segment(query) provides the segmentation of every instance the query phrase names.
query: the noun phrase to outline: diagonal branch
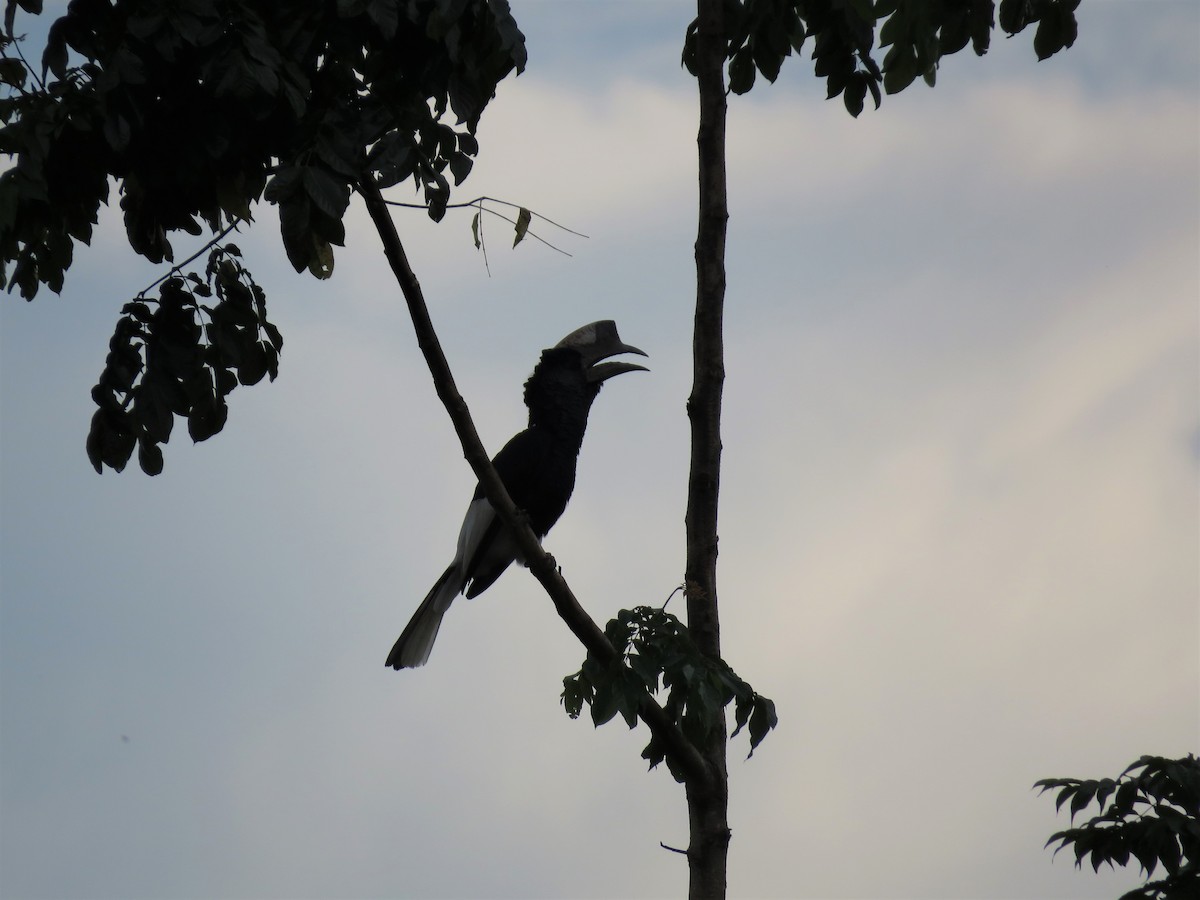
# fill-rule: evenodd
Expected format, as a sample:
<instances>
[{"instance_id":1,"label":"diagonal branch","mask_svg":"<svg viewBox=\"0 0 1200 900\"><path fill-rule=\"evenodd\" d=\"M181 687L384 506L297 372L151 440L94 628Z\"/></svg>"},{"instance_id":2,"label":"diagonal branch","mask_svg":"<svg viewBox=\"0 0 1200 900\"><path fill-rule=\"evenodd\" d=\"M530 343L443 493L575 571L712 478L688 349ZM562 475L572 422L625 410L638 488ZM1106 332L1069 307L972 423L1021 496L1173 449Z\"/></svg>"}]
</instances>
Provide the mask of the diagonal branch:
<instances>
[{"instance_id":1,"label":"diagonal branch","mask_svg":"<svg viewBox=\"0 0 1200 900\"><path fill-rule=\"evenodd\" d=\"M449 415L467 460L504 525L513 531L528 567L553 602L559 615L588 651L603 662L617 660L618 654L601 629L582 607L559 571L552 557L541 547L526 519L513 503L482 445L465 402L458 392L450 369L431 321L418 280L412 270L385 201L374 183L363 177L357 186L383 244L385 254L403 294L412 319L419 346L427 362L437 393ZM713 774L704 758L675 725L660 705L647 695L641 705L639 716L692 783L705 786L712 782Z\"/></svg>"}]
</instances>

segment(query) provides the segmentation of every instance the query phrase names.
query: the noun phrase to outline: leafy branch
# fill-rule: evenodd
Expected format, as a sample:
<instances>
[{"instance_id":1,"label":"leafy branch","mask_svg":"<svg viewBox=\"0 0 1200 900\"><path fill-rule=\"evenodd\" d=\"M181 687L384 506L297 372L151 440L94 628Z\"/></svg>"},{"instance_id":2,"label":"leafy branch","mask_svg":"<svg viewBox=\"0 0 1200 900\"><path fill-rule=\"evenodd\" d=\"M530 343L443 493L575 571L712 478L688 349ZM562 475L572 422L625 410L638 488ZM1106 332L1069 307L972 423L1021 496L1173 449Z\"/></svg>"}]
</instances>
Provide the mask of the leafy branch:
<instances>
[{"instance_id":1,"label":"leafy branch","mask_svg":"<svg viewBox=\"0 0 1200 900\"><path fill-rule=\"evenodd\" d=\"M1125 769L1117 779L1084 780L1071 778L1044 779L1034 783L1040 794L1057 789L1056 811L1069 801L1071 821L1094 801L1100 812L1083 825L1054 833L1045 846L1058 842L1054 854L1072 844L1078 869L1087 855L1096 872L1102 864L1126 866L1131 857L1137 860L1146 878L1152 877L1159 864L1168 876L1126 893L1120 900L1183 900L1200 896L1200 760L1190 754L1178 761L1145 755Z\"/></svg>"},{"instance_id":2,"label":"leafy branch","mask_svg":"<svg viewBox=\"0 0 1200 900\"><path fill-rule=\"evenodd\" d=\"M93 416L86 446L90 462L99 474L105 466L122 472L136 446L140 466L147 475L158 475L164 467L160 445L169 442L176 414L187 419L189 435L198 443L223 430L228 412L226 397L238 385L256 384L265 376L275 380L283 340L277 328L266 318L265 294L240 262L240 252L235 245L213 247L203 277L193 272L181 277L177 269L160 282L158 300L143 297L148 288L124 306L109 345L105 366L91 394L98 408Z\"/></svg>"},{"instance_id":3,"label":"leafy branch","mask_svg":"<svg viewBox=\"0 0 1200 900\"><path fill-rule=\"evenodd\" d=\"M636 726L641 706L661 690L669 691L663 710L694 746L702 746L724 727L723 710L732 702L735 706L735 736L748 725L750 756L778 721L773 701L759 694L724 662L701 653L683 622L663 609L643 606L621 611L605 627L605 637L620 654L607 660L589 653L578 673L565 677L561 700L569 717L578 718L587 703L596 728L621 714L631 729ZM642 753L652 769L665 760L676 781L684 781L685 774L676 766L655 735Z\"/></svg>"}]
</instances>

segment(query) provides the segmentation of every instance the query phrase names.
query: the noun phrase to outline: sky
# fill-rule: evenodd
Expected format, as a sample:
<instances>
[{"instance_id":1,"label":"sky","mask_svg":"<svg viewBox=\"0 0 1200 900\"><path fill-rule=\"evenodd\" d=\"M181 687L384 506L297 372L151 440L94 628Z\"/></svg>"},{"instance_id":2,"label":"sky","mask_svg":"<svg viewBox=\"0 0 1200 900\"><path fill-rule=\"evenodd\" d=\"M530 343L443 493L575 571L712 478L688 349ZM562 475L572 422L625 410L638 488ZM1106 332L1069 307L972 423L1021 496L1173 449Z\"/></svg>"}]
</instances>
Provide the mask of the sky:
<instances>
[{"instance_id":1,"label":"sky","mask_svg":"<svg viewBox=\"0 0 1200 900\"><path fill-rule=\"evenodd\" d=\"M1185 0L1087 0L1075 48L1039 64L1027 34L943 62L935 90L918 84L853 121L814 79L809 59L789 59L778 82L730 100L730 217L719 585L725 659L779 708L780 724L748 762L744 735L730 745L731 898L1111 898L1141 882L1136 868L1096 874L1042 847L1068 820L1030 787L1040 777L1112 777L1142 754L1176 757L1200 750L1200 6ZM0 300L0 894L5 898L660 898L685 894L686 863L658 845L687 845L685 797L665 770L644 770L645 729L568 720L558 694L584 655L530 575L514 568L480 598L454 605L427 668L396 673L382 665L395 637L449 559L473 485L368 220L356 204L329 282L291 272L269 206L239 242L285 338L278 381L233 392L226 431L195 446L177 429L160 476L92 471L83 450L94 385L121 305L161 273L131 253L112 209L58 296ZM586 608L602 623L626 606L662 603L682 579L695 206L695 86L678 62L688 3L513 1L531 56L526 73L502 85L480 128L481 157L457 199L486 195L520 203L588 237L538 227L567 256L530 240L513 250L505 222L486 219L487 265L471 243L470 212L453 212L437 227L411 211L396 217L449 359L486 445L495 450L526 422L520 387L542 350L582 323L611 317L653 370L609 381L593 409L572 504L545 542Z\"/></svg>"}]
</instances>

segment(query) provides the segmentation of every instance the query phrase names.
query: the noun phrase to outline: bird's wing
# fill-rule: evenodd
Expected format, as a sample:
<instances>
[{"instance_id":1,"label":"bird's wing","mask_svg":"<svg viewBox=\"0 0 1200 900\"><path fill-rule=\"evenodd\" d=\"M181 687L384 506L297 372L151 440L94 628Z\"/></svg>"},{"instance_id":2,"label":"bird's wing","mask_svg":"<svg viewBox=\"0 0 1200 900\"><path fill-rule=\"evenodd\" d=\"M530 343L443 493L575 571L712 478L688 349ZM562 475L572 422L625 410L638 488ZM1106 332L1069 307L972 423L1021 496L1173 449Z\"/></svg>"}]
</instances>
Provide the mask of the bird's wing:
<instances>
[{"instance_id":1,"label":"bird's wing","mask_svg":"<svg viewBox=\"0 0 1200 900\"><path fill-rule=\"evenodd\" d=\"M500 528L500 522L495 510L485 496L476 496L471 502L463 521L458 539L455 562L464 583L470 578L479 560L481 554L495 538L496 533Z\"/></svg>"},{"instance_id":2,"label":"bird's wing","mask_svg":"<svg viewBox=\"0 0 1200 900\"><path fill-rule=\"evenodd\" d=\"M464 593L469 599L477 596L493 584L514 560L520 559L519 549L512 533L502 525L494 509L483 493L481 485L477 487L460 535L458 555L467 585ZM531 502L537 497L540 487L539 480L545 465L546 442L544 436L533 430L526 429L510 439L494 458L493 464L516 506L529 514ZM539 530L535 516L531 515L531 522L540 539L546 529Z\"/></svg>"}]
</instances>

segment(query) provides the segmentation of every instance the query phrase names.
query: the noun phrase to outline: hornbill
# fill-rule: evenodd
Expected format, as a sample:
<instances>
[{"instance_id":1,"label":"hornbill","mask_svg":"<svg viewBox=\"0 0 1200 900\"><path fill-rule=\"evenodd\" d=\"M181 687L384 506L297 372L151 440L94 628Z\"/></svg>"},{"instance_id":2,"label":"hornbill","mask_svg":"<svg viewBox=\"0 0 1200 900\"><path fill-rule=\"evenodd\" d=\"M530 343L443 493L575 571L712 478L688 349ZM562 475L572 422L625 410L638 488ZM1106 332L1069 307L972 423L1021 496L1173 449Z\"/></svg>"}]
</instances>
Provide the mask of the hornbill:
<instances>
[{"instance_id":1,"label":"hornbill","mask_svg":"<svg viewBox=\"0 0 1200 900\"><path fill-rule=\"evenodd\" d=\"M524 513L539 541L562 515L574 488L577 459L585 432L589 411L605 380L622 373L648 369L626 361L602 361L624 352L647 356L642 350L622 343L613 320L593 322L567 335L552 348L546 349L524 387L524 401L529 410L528 426L509 441L491 461L515 505ZM454 559L430 590L390 652L385 665L397 669L424 665L428 660L443 617L457 594L472 599L488 588L514 560L522 561L514 534L504 525L478 485L461 527Z\"/></svg>"}]
</instances>

